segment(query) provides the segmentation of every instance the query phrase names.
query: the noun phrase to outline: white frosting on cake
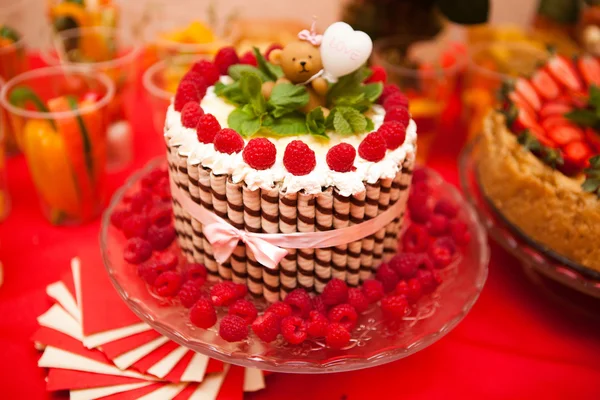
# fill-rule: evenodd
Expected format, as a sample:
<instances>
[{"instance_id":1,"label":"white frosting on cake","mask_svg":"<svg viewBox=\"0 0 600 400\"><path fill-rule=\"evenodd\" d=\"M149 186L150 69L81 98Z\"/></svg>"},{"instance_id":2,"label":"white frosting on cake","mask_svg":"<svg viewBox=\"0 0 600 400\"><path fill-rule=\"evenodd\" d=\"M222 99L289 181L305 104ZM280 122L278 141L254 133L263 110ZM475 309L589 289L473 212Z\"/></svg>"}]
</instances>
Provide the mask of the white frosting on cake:
<instances>
[{"instance_id":1,"label":"white frosting on cake","mask_svg":"<svg viewBox=\"0 0 600 400\"><path fill-rule=\"evenodd\" d=\"M275 164L267 170L255 170L243 161L242 152L230 155L216 151L213 144L205 144L198 141L195 129L186 128L181 123L181 116L171 105L167 112L164 132L168 145L179 145L179 153L188 157L188 165L201 165L211 169L215 175L230 174L234 183L244 181L252 191L259 188L270 189L279 184L283 193L303 191L309 194L320 193L324 187L335 186L342 196L348 196L365 190L364 182L373 183L382 178L393 178L399 170L403 161L408 157L414 158L417 134L415 122L411 120L406 132L406 138L404 144L394 150L387 152L383 160L376 162L366 161L357 155L354 164L357 170L343 173L330 170L326 162L327 151L333 146L342 142L350 144L357 149L362 140L368 133L358 135L344 136L328 131L329 140L324 140L308 134L304 135L278 138L268 138L276 145L277 155ZM283 156L287 144L298 139L304 141L316 154L316 167L312 172L303 176L296 176L287 172L283 164ZM214 88L210 87L201 103L204 112L212 114L216 117L222 128L227 127L227 117L235 107L214 94ZM385 112L381 106L375 104L367 115L372 119L376 130L383 123ZM229 77L222 77L221 81L228 82Z\"/></svg>"}]
</instances>

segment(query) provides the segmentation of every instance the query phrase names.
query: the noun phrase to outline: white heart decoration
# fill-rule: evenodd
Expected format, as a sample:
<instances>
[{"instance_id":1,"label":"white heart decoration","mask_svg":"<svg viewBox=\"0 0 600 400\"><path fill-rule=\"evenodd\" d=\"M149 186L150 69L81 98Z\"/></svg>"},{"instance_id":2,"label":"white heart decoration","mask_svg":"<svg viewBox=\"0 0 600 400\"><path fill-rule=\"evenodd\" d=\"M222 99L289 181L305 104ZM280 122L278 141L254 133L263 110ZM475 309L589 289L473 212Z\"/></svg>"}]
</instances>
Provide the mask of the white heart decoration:
<instances>
[{"instance_id":1,"label":"white heart decoration","mask_svg":"<svg viewBox=\"0 0 600 400\"><path fill-rule=\"evenodd\" d=\"M334 82L340 77L355 71L363 65L368 59L372 51L373 45L371 38L365 33L361 31L355 31L349 24L342 22L336 22L329 26L323 35L320 50L324 71L324 77L330 81Z\"/></svg>"}]
</instances>

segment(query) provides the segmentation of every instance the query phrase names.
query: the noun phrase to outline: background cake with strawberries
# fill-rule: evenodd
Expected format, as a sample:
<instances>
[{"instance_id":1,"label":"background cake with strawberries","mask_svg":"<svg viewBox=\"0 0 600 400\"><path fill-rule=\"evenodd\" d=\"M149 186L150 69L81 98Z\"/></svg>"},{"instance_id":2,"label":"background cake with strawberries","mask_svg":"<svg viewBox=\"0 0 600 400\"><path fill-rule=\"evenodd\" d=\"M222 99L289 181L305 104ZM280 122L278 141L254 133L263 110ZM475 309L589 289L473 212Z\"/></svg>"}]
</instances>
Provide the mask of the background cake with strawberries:
<instances>
[{"instance_id":1,"label":"background cake with strawberries","mask_svg":"<svg viewBox=\"0 0 600 400\"><path fill-rule=\"evenodd\" d=\"M320 232L346 228L375 218L393 205L401 205L395 219L373 235L333 247L289 249L277 268L264 268L241 239L226 262L218 263L209 239L203 233L203 225L193 217L175 199L174 208L179 243L189 260L205 264L212 278L247 284L251 294L275 301L297 287L320 293L331 278L339 278L354 286L369 278L378 265L395 253L416 152L416 125L410 118L407 98L394 86L386 86L383 71L363 67L371 51L371 42L343 23L335 23L322 36L304 30L296 41L262 54L256 49L252 64L241 64L233 48L220 49L213 62L203 61L196 63L182 80L166 117L165 134L172 183L195 202L241 231L259 233ZM327 53L328 32L347 30L354 36L355 53L350 63Z\"/></svg>"},{"instance_id":2,"label":"background cake with strawberries","mask_svg":"<svg viewBox=\"0 0 600 400\"><path fill-rule=\"evenodd\" d=\"M513 87L507 88L503 108L489 116L485 125L478 165L479 179L487 197L504 217L532 240L584 267L600 272L600 248L597 241L600 236L600 61L595 57L586 54L572 61L556 54L550 60L530 77L517 79Z\"/></svg>"}]
</instances>

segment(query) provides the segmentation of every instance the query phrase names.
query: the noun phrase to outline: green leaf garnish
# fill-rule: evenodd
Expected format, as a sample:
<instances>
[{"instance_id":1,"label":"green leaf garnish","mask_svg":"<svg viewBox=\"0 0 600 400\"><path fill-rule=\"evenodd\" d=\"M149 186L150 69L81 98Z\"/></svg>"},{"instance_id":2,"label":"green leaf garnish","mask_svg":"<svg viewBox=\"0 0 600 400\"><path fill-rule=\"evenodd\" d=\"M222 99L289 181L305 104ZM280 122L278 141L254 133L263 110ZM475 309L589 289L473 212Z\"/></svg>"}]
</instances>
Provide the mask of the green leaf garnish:
<instances>
[{"instance_id":1,"label":"green leaf garnish","mask_svg":"<svg viewBox=\"0 0 600 400\"><path fill-rule=\"evenodd\" d=\"M240 87L240 83L241 82L237 81L233 83L228 85L218 82L216 83L214 89L216 95L225 98L232 103L237 104L243 104L245 100L245 97Z\"/></svg>"},{"instance_id":2,"label":"green leaf garnish","mask_svg":"<svg viewBox=\"0 0 600 400\"><path fill-rule=\"evenodd\" d=\"M244 72L239 80L241 91L245 99L247 104L249 104L254 115L259 117L266 113L267 108L265 99L262 93L262 83L259 77L255 74Z\"/></svg>"},{"instance_id":3,"label":"green leaf garnish","mask_svg":"<svg viewBox=\"0 0 600 400\"><path fill-rule=\"evenodd\" d=\"M309 133L306 122L306 116L300 112L296 111L297 112L290 113L280 118L267 117L263 122L263 129L268 133L278 136L291 136Z\"/></svg>"},{"instance_id":4,"label":"green leaf garnish","mask_svg":"<svg viewBox=\"0 0 600 400\"><path fill-rule=\"evenodd\" d=\"M309 96L305 86L288 83L280 83L273 88L268 104L273 108L272 114L274 118L279 118L286 114L297 110L305 106L309 100Z\"/></svg>"},{"instance_id":5,"label":"green leaf garnish","mask_svg":"<svg viewBox=\"0 0 600 400\"><path fill-rule=\"evenodd\" d=\"M373 83L367 84L363 86L363 91L365 95L365 96L371 103L375 103L379 98L382 93L383 89L383 84L380 82L376 82L378 83Z\"/></svg>"},{"instance_id":6,"label":"green leaf garnish","mask_svg":"<svg viewBox=\"0 0 600 400\"><path fill-rule=\"evenodd\" d=\"M240 79L243 73L249 73L256 74L260 78L263 83L271 79L266 75L259 69L253 66L244 64L236 64L229 67L228 72L229 76L236 81Z\"/></svg>"},{"instance_id":7,"label":"green leaf garnish","mask_svg":"<svg viewBox=\"0 0 600 400\"><path fill-rule=\"evenodd\" d=\"M598 123L598 119L597 114L593 111L585 109L577 109L564 114L565 117L573 122L578 125L592 127Z\"/></svg>"},{"instance_id":8,"label":"green leaf garnish","mask_svg":"<svg viewBox=\"0 0 600 400\"><path fill-rule=\"evenodd\" d=\"M283 70L280 66L272 64L266 60L257 47L253 47L253 51L257 61L258 68L267 78L267 80L274 81L284 76Z\"/></svg>"},{"instance_id":9,"label":"green leaf garnish","mask_svg":"<svg viewBox=\"0 0 600 400\"><path fill-rule=\"evenodd\" d=\"M325 118L321 107L317 107L310 112L306 116L306 125L309 132L313 135L327 137L326 133Z\"/></svg>"},{"instance_id":10,"label":"green leaf garnish","mask_svg":"<svg viewBox=\"0 0 600 400\"><path fill-rule=\"evenodd\" d=\"M600 199L600 155L597 155L589 159L590 166L584 170L587 179L583 182L582 187L583 190L590 193L595 193Z\"/></svg>"},{"instance_id":11,"label":"green leaf garnish","mask_svg":"<svg viewBox=\"0 0 600 400\"><path fill-rule=\"evenodd\" d=\"M365 116L354 108L348 107L336 107L331 110L330 114L326 120L326 126L328 129L335 130L338 134L347 135L365 132L367 127L367 120Z\"/></svg>"},{"instance_id":12,"label":"green leaf garnish","mask_svg":"<svg viewBox=\"0 0 600 400\"><path fill-rule=\"evenodd\" d=\"M367 77L372 73L367 67L363 67L352 73L339 78L337 82L330 87L327 96L327 105L331 107L335 106L335 99L346 96L355 96L363 93L364 87L362 84Z\"/></svg>"},{"instance_id":13,"label":"green leaf garnish","mask_svg":"<svg viewBox=\"0 0 600 400\"><path fill-rule=\"evenodd\" d=\"M250 112L243 108L237 108L230 113L227 122L229 127L233 129L245 137L249 137L253 135L260 130L261 126L261 119Z\"/></svg>"}]
</instances>

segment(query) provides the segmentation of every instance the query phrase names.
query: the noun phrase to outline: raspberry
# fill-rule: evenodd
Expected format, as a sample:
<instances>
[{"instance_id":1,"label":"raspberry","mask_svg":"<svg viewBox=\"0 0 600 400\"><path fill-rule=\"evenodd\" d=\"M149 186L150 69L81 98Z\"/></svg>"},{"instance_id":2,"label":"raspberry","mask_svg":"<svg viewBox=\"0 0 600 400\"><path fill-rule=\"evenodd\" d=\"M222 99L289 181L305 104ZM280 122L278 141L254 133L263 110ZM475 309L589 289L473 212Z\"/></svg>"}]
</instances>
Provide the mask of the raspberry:
<instances>
[{"instance_id":1,"label":"raspberry","mask_svg":"<svg viewBox=\"0 0 600 400\"><path fill-rule=\"evenodd\" d=\"M428 176L428 172L423 168L416 168L413 172L412 179L412 183L415 184L423 182L426 185L429 178Z\"/></svg>"},{"instance_id":2,"label":"raspberry","mask_svg":"<svg viewBox=\"0 0 600 400\"><path fill-rule=\"evenodd\" d=\"M390 110L397 107L402 107L408 110L409 106L409 101L407 97L402 92L398 92L393 94L386 97L382 104L385 110Z\"/></svg>"},{"instance_id":3,"label":"raspberry","mask_svg":"<svg viewBox=\"0 0 600 400\"><path fill-rule=\"evenodd\" d=\"M284 318L281 322L281 333L283 337L288 343L296 345L301 343L305 341L307 337L307 331L305 322L300 317L294 316Z\"/></svg>"},{"instance_id":4,"label":"raspberry","mask_svg":"<svg viewBox=\"0 0 600 400\"><path fill-rule=\"evenodd\" d=\"M307 332L310 337L315 338L321 337L325 336L327 328L329 322L326 316L318 311L312 310L309 315L309 318L306 322Z\"/></svg>"},{"instance_id":5,"label":"raspberry","mask_svg":"<svg viewBox=\"0 0 600 400\"><path fill-rule=\"evenodd\" d=\"M407 108L403 107L397 107L387 110L384 118L384 122L397 121L408 127L410 120L410 114Z\"/></svg>"},{"instance_id":6,"label":"raspberry","mask_svg":"<svg viewBox=\"0 0 600 400\"><path fill-rule=\"evenodd\" d=\"M239 299L234 302L228 309L228 313L232 315L236 315L244 319L247 324L252 324L256 318L258 314L257 310L253 303L245 299Z\"/></svg>"},{"instance_id":7,"label":"raspberry","mask_svg":"<svg viewBox=\"0 0 600 400\"><path fill-rule=\"evenodd\" d=\"M458 214L459 209L456 205L449 200L445 199L441 199L436 202L434 209L433 208L434 213L443 215L450 219L455 218Z\"/></svg>"},{"instance_id":8,"label":"raspberry","mask_svg":"<svg viewBox=\"0 0 600 400\"><path fill-rule=\"evenodd\" d=\"M400 280L396 286L395 291L396 295L403 296L407 299L409 303L413 304L418 301L422 294L422 290L420 280L413 278L407 281L405 280Z\"/></svg>"},{"instance_id":9,"label":"raspberry","mask_svg":"<svg viewBox=\"0 0 600 400\"><path fill-rule=\"evenodd\" d=\"M403 251L409 253L418 253L425 252L428 248L430 239L428 234L426 228L420 225L415 224L411 224L403 235L402 240Z\"/></svg>"},{"instance_id":10,"label":"raspberry","mask_svg":"<svg viewBox=\"0 0 600 400\"><path fill-rule=\"evenodd\" d=\"M196 281L194 280L189 280L182 285L179 291L178 296L180 301L183 306L187 308L191 308L200 298L202 294L201 288L204 281L201 279Z\"/></svg>"},{"instance_id":11,"label":"raspberry","mask_svg":"<svg viewBox=\"0 0 600 400\"><path fill-rule=\"evenodd\" d=\"M326 334L326 343L330 348L335 349L341 349L348 345L350 341L351 336L347 329L338 323L332 323L327 327Z\"/></svg>"},{"instance_id":12,"label":"raspberry","mask_svg":"<svg viewBox=\"0 0 600 400\"><path fill-rule=\"evenodd\" d=\"M151 205L152 201L152 192L148 189L144 188L134 193L128 198L130 209L132 212L137 213L141 212Z\"/></svg>"},{"instance_id":13,"label":"raspberry","mask_svg":"<svg viewBox=\"0 0 600 400\"><path fill-rule=\"evenodd\" d=\"M200 118L198 123L196 127L197 135L199 141L206 144L213 143L216 135L221 129L221 127L217 119L211 114L203 114Z\"/></svg>"},{"instance_id":14,"label":"raspberry","mask_svg":"<svg viewBox=\"0 0 600 400\"><path fill-rule=\"evenodd\" d=\"M191 71L195 72L199 74L203 77L207 84L207 85L212 86L218 81L220 76L219 71L215 65L209 61L205 60L201 60L192 65Z\"/></svg>"},{"instance_id":15,"label":"raspberry","mask_svg":"<svg viewBox=\"0 0 600 400\"><path fill-rule=\"evenodd\" d=\"M215 325L217 318L216 312L214 306L208 298L200 298L193 306L190 310L189 318L192 324L200 328L207 329Z\"/></svg>"},{"instance_id":16,"label":"raspberry","mask_svg":"<svg viewBox=\"0 0 600 400\"><path fill-rule=\"evenodd\" d=\"M289 293L286 297L284 301L285 303L290 305L292 310L292 315L299 316L303 318L308 317L309 313L312 309L312 305L310 297L306 291L302 288L298 288Z\"/></svg>"},{"instance_id":17,"label":"raspberry","mask_svg":"<svg viewBox=\"0 0 600 400\"><path fill-rule=\"evenodd\" d=\"M292 308L289 304L282 302L276 302L271 305L266 309L266 313L272 313L277 316L281 319L292 315Z\"/></svg>"},{"instance_id":18,"label":"raspberry","mask_svg":"<svg viewBox=\"0 0 600 400\"><path fill-rule=\"evenodd\" d=\"M284 48L283 47L282 45L278 43L274 43L273 45L272 43L266 51L264 56L266 60L269 60L270 55L272 51L276 50L280 50Z\"/></svg>"},{"instance_id":19,"label":"raspberry","mask_svg":"<svg viewBox=\"0 0 600 400\"><path fill-rule=\"evenodd\" d=\"M321 295L323 302L326 306L334 306L338 304L345 303L348 298L348 288L345 282L339 279L335 278L329 281L324 288L323 292Z\"/></svg>"},{"instance_id":20,"label":"raspberry","mask_svg":"<svg viewBox=\"0 0 600 400\"><path fill-rule=\"evenodd\" d=\"M127 239L135 237L142 238L146 238L148 233L148 229L150 225L150 219L144 215L139 215L135 214L130 216L123 220L122 225L122 229L124 234Z\"/></svg>"},{"instance_id":21,"label":"raspberry","mask_svg":"<svg viewBox=\"0 0 600 400\"><path fill-rule=\"evenodd\" d=\"M377 270L376 275L376 279L383 283L384 290L386 293L392 291L396 285L399 280L399 278L395 271L391 268L389 264L385 263L382 263Z\"/></svg>"},{"instance_id":22,"label":"raspberry","mask_svg":"<svg viewBox=\"0 0 600 400\"><path fill-rule=\"evenodd\" d=\"M323 301L323 300L321 296L314 296L311 301L312 301L312 309L324 315L328 314L327 313L327 308Z\"/></svg>"},{"instance_id":23,"label":"raspberry","mask_svg":"<svg viewBox=\"0 0 600 400\"><path fill-rule=\"evenodd\" d=\"M164 168L157 167L149 172L141 179L141 183L144 188L152 189L158 181L164 178L168 178L168 170Z\"/></svg>"},{"instance_id":24,"label":"raspberry","mask_svg":"<svg viewBox=\"0 0 600 400\"><path fill-rule=\"evenodd\" d=\"M396 149L404 143L406 136L406 126L400 122L396 121L389 121L382 124L377 131L383 136L386 143L386 148L392 150Z\"/></svg>"},{"instance_id":25,"label":"raspberry","mask_svg":"<svg viewBox=\"0 0 600 400\"><path fill-rule=\"evenodd\" d=\"M182 111L183 107L189 102L200 102L200 95L198 90L194 84L188 81L185 81L180 83L174 98L174 107L176 111Z\"/></svg>"},{"instance_id":26,"label":"raspberry","mask_svg":"<svg viewBox=\"0 0 600 400\"><path fill-rule=\"evenodd\" d=\"M455 243L461 246L465 246L469 243L471 239L471 235L468 228L467 224L461 221L450 221L450 234Z\"/></svg>"},{"instance_id":27,"label":"raspberry","mask_svg":"<svg viewBox=\"0 0 600 400\"><path fill-rule=\"evenodd\" d=\"M432 214L429 218L427 225L428 232L431 236L436 237L442 236L447 234L449 230L449 222L447 217L441 214Z\"/></svg>"},{"instance_id":28,"label":"raspberry","mask_svg":"<svg viewBox=\"0 0 600 400\"><path fill-rule=\"evenodd\" d=\"M284 154L283 163L288 172L297 176L307 175L315 168L316 164L315 152L309 148L310 147L300 140L294 140L287 145Z\"/></svg>"},{"instance_id":29,"label":"raspberry","mask_svg":"<svg viewBox=\"0 0 600 400\"><path fill-rule=\"evenodd\" d=\"M215 135L214 140L214 146L216 150L222 153L230 154L237 153L243 150L244 146L244 141L240 134L232 129L226 128L221 130Z\"/></svg>"},{"instance_id":30,"label":"raspberry","mask_svg":"<svg viewBox=\"0 0 600 400\"><path fill-rule=\"evenodd\" d=\"M273 166L276 160L276 148L274 144L266 138L256 138L249 141L243 151L243 160L252 168L259 170L264 170Z\"/></svg>"},{"instance_id":31,"label":"raspberry","mask_svg":"<svg viewBox=\"0 0 600 400\"><path fill-rule=\"evenodd\" d=\"M364 83L373 83L380 82L384 84L386 83L387 79L387 74L384 68L380 66L373 66L372 68L371 66L372 75L364 81L366 82Z\"/></svg>"},{"instance_id":32,"label":"raspberry","mask_svg":"<svg viewBox=\"0 0 600 400\"><path fill-rule=\"evenodd\" d=\"M139 264L147 260L151 257L152 253L152 248L150 244L146 240L136 237L135 237L128 240L124 250L123 256L126 261L132 264Z\"/></svg>"},{"instance_id":33,"label":"raspberry","mask_svg":"<svg viewBox=\"0 0 600 400\"><path fill-rule=\"evenodd\" d=\"M159 227L163 227L170 224L172 221L172 216L173 214L171 205L165 204L153 208L148 214L151 224Z\"/></svg>"},{"instance_id":34,"label":"raspberry","mask_svg":"<svg viewBox=\"0 0 600 400\"><path fill-rule=\"evenodd\" d=\"M205 95L207 91L208 85L205 79L199 74L193 71L188 71L182 78L181 82L188 82L193 84L196 88L198 92L199 100L201 100Z\"/></svg>"},{"instance_id":35,"label":"raspberry","mask_svg":"<svg viewBox=\"0 0 600 400\"><path fill-rule=\"evenodd\" d=\"M181 122L184 127L195 129L197 125L201 116L205 113L204 112L198 103L193 101L189 101L191 102L186 103L183 108L181 112Z\"/></svg>"},{"instance_id":36,"label":"raspberry","mask_svg":"<svg viewBox=\"0 0 600 400\"><path fill-rule=\"evenodd\" d=\"M210 292L210 296L213 303L217 306L227 306L231 305L234 301L244 296L242 294L240 297L240 292L237 284L230 281L226 281L218 283L211 288Z\"/></svg>"},{"instance_id":37,"label":"raspberry","mask_svg":"<svg viewBox=\"0 0 600 400\"><path fill-rule=\"evenodd\" d=\"M219 328L219 335L225 340L229 342L236 342L241 341L247 338L249 331L248 325L244 319L239 316L235 315L225 315L221 320Z\"/></svg>"},{"instance_id":38,"label":"raspberry","mask_svg":"<svg viewBox=\"0 0 600 400\"><path fill-rule=\"evenodd\" d=\"M414 277L418 269L420 261L420 256L412 253L399 253L392 258L389 262L390 267L394 270L400 279L408 279Z\"/></svg>"},{"instance_id":39,"label":"raspberry","mask_svg":"<svg viewBox=\"0 0 600 400\"><path fill-rule=\"evenodd\" d=\"M428 254L435 268L441 269L447 266L452 262L453 258L453 253L451 249L447 246L440 244L436 241L431 244L428 250Z\"/></svg>"},{"instance_id":40,"label":"raspberry","mask_svg":"<svg viewBox=\"0 0 600 400\"><path fill-rule=\"evenodd\" d=\"M193 264L188 264L186 270L185 268L185 273L186 279L191 280L195 280L201 278L202 278L206 279L208 274L207 275L207 270L205 266L201 264L195 263L191 263Z\"/></svg>"},{"instance_id":41,"label":"raspberry","mask_svg":"<svg viewBox=\"0 0 600 400\"><path fill-rule=\"evenodd\" d=\"M398 86L394 84L387 84L389 85L385 85L380 96L378 100L381 105L389 96L390 96L397 93L400 93L400 90Z\"/></svg>"},{"instance_id":42,"label":"raspberry","mask_svg":"<svg viewBox=\"0 0 600 400\"><path fill-rule=\"evenodd\" d=\"M166 297L175 296L178 292L182 284L182 277L178 272L174 271L166 271L158 276L155 281L153 286L156 292L159 296Z\"/></svg>"},{"instance_id":43,"label":"raspberry","mask_svg":"<svg viewBox=\"0 0 600 400\"><path fill-rule=\"evenodd\" d=\"M163 250L169 247L176 237L176 233L175 229L172 225L168 225L163 227L159 227L155 225L151 225L148 231L148 240L152 246L153 249L159 251Z\"/></svg>"},{"instance_id":44,"label":"raspberry","mask_svg":"<svg viewBox=\"0 0 600 400\"><path fill-rule=\"evenodd\" d=\"M351 288L348 292L348 302L359 314L367 310L369 305L369 302L367 298L359 288Z\"/></svg>"},{"instance_id":45,"label":"raspberry","mask_svg":"<svg viewBox=\"0 0 600 400\"><path fill-rule=\"evenodd\" d=\"M381 303L381 307L384 317L395 320L400 320L406 316L409 308L407 299L403 296L397 295L393 295L387 297L383 299Z\"/></svg>"},{"instance_id":46,"label":"raspberry","mask_svg":"<svg viewBox=\"0 0 600 400\"><path fill-rule=\"evenodd\" d=\"M326 160L327 164L331 170L338 172L348 172L354 169L354 161L356 157L356 152L355 148L351 145L346 143L341 143L336 145L329 149L326 156Z\"/></svg>"},{"instance_id":47,"label":"raspberry","mask_svg":"<svg viewBox=\"0 0 600 400\"><path fill-rule=\"evenodd\" d=\"M428 294L433 292L441 282L441 278L437 271L432 271L428 269L419 269L417 272L416 277L419 281L421 285L424 294Z\"/></svg>"},{"instance_id":48,"label":"raspberry","mask_svg":"<svg viewBox=\"0 0 600 400\"><path fill-rule=\"evenodd\" d=\"M238 56L234 47L228 46L230 47L224 47L219 50L215 56L214 63L218 70L221 75L227 75L229 67L236 64L240 63L240 60Z\"/></svg>"},{"instance_id":49,"label":"raspberry","mask_svg":"<svg viewBox=\"0 0 600 400\"><path fill-rule=\"evenodd\" d=\"M170 182L168 178L163 178L155 185L154 189L154 193L160 197L163 201L169 201L169 203L172 199L172 195L170 191Z\"/></svg>"},{"instance_id":50,"label":"raspberry","mask_svg":"<svg viewBox=\"0 0 600 400\"><path fill-rule=\"evenodd\" d=\"M252 324L252 329L257 336L264 342L268 343L274 341L277 337L280 332L280 322L281 318L273 313L268 312L257 317Z\"/></svg>"},{"instance_id":51,"label":"raspberry","mask_svg":"<svg viewBox=\"0 0 600 400\"><path fill-rule=\"evenodd\" d=\"M380 300L384 295L384 289L383 284L379 281L374 279L370 279L363 282L362 289L363 293L369 302L370 303L374 303Z\"/></svg>"},{"instance_id":52,"label":"raspberry","mask_svg":"<svg viewBox=\"0 0 600 400\"><path fill-rule=\"evenodd\" d=\"M233 287L235 292L236 299L240 299L245 297L247 295L248 291L248 289L246 285L244 284L236 283L235 282Z\"/></svg>"},{"instance_id":53,"label":"raspberry","mask_svg":"<svg viewBox=\"0 0 600 400\"><path fill-rule=\"evenodd\" d=\"M357 322L358 316L356 310L349 304L339 304L331 309L328 314L328 319L332 322L340 323L343 326L350 332L355 326Z\"/></svg>"},{"instance_id":54,"label":"raspberry","mask_svg":"<svg viewBox=\"0 0 600 400\"><path fill-rule=\"evenodd\" d=\"M381 160L385 157L386 151L386 143L384 137L380 133L376 132L372 132L365 137L359 145L358 150L358 154L365 160L373 162L377 162Z\"/></svg>"},{"instance_id":55,"label":"raspberry","mask_svg":"<svg viewBox=\"0 0 600 400\"><path fill-rule=\"evenodd\" d=\"M177 260L175 256L175 263L168 260L163 260L162 257L157 257L159 258L149 260L143 263L138 265L137 272L140 277L148 284L153 285L157 277L161 274L167 271L174 270L177 265Z\"/></svg>"},{"instance_id":56,"label":"raspberry","mask_svg":"<svg viewBox=\"0 0 600 400\"><path fill-rule=\"evenodd\" d=\"M110 220L112 225L118 229L122 229L122 225L124 220L128 218L131 214L131 211L127 208L122 208L116 210L112 212Z\"/></svg>"},{"instance_id":57,"label":"raspberry","mask_svg":"<svg viewBox=\"0 0 600 400\"><path fill-rule=\"evenodd\" d=\"M428 204L424 202L420 203L412 202L409 208L409 214L410 218L414 223L421 224L426 224L431 217L432 213L431 209Z\"/></svg>"},{"instance_id":58,"label":"raspberry","mask_svg":"<svg viewBox=\"0 0 600 400\"><path fill-rule=\"evenodd\" d=\"M179 261L177 255L172 252L165 252L159 254L155 259L157 266L163 270L163 271L176 269Z\"/></svg>"},{"instance_id":59,"label":"raspberry","mask_svg":"<svg viewBox=\"0 0 600 400\"><path fill-rule=\"evenodd\" d=\"M258 65L257 60L255 56L252 51L248 51L245 53L240 58L240 63L243 64L251 65L256 67Z\"/></svg>"}]
</instances>

